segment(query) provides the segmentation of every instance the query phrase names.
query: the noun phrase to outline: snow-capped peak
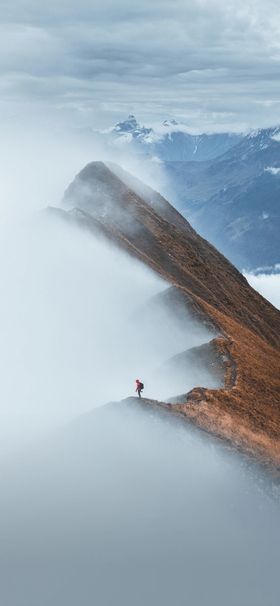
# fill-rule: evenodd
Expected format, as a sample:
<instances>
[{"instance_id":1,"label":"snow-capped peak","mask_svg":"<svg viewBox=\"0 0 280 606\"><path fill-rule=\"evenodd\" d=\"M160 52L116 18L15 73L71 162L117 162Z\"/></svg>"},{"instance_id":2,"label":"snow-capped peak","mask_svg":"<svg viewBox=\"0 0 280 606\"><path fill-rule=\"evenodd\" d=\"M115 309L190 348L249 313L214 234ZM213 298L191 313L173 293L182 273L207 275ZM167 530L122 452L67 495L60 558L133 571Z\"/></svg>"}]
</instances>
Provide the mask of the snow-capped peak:
<instances>
[{"instance_id":1,"label":"snow-capped peak","mask_svg":"<svg viewBox=\"0 0 280 606\"><path fill-rule=\"evenodd\" d=\"M127 119L123 121L116 124L114 128L115 131L124 132L131 132L133 131L141 128L134 115L130 114Z\"/></svg>"},{"instance_id":2,"label":"snow-capped peak","mask_svg":"<svg viewBox=\"0 0 280 606\"><path fill-rule=\"evenodd\" d=\"M280 128L278 125L277 127L270 128L272 127L265 129L256 129L249 132L247 136L248 139L259 139L257 140L272 139L278 141L280 140Z\"/></svg>"},{"instance_id":3,"label":"snow-capped peak","mask_svg":"<svg viewBox=\"0 0 280 606\"><path fill-rule=\"evenodd\" d=\"M163 126L168 127L173 126L177 126L180 124L174 119L170 119L172 120L164 120L163 125Z\"/></svg>"},{"instance_id":4,"label":"snow-capped peak","mask_svg":"<svg viewBox=\"0 0 280 606\"><path fill-rule=\"evenodd\" d=\"M153 130L140 125L136 118L133 114L130 114L127 119L123 121L116 124L112 131L116 135L120 138L126 137L124 138L128 141L128 135L130 135L130 139L144 139L151 136L153 132Z\"/></svg>"},{"instance_id":5,"label":"snow-capped peak","mask_svg":"<svg viewBox=\"0 0 280 606\"><path fill-rule=\"evenodd\" d=\"M251 137L252 139L255 138L259 137L259 135L261 135L263 131L261 130L263 129L253 129L255 130L251 130L247 136L250 140Z\"/></svg>"},{"instance_id":6,"label":"snow-capped peak","mask_svg":"<svg viewBox=\"0 0 280 606\"><path fill-rule=\"evenodd\" d=\"M271 138L272 139L275 141L280 142L280 127L278 127L274 129L272 133Z\"/></svg>"}]
</instances>

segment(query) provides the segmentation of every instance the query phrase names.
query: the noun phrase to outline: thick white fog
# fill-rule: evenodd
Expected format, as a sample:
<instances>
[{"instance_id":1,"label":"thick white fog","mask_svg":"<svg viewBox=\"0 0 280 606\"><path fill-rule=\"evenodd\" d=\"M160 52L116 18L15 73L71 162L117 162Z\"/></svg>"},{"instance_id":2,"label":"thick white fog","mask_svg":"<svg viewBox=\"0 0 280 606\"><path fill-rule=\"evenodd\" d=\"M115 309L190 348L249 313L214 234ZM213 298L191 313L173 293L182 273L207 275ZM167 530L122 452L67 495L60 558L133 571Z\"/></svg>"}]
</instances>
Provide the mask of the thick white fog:
<instances>
[{"instance_id":1,"label":"thick white fog","mask_svg":"<svg viewBox=\"0 0 280 606\"><path fill-rule=\"evenodd\" d=\"M280 513L279 508L279 488L273 487L260 471L188 427L178 420L147 408L140 409L131 398L126 402L100 408L74 421L44 443L0 471L1 485L0 522L0 602L6 606L91 606L160 606L189 604L195 606L279 606Z\"/></svg>"},{"instance_id":2,"label":"thick white fog","mask_svg":"<svg viewBox=\"0 0 280 606\"><path fill-rule=\"evenodd\" d=\"M89 162L99 160L116 162L156 189L163 191L164 175L161 165L157 162L152 162L133 155L125 149L119 149L114 146L104 148L102 141L89 129L67 129L61 122L49 124L41 115L39 120L28 122L24 128L22 122L4 124L0 117L1 130L0 151L0 223L19 218L34 210L43 208L49 204L58 205L65 190L78 172Z\"/></svg>"},{"instance_id":3,"label":"thick white fog","mask_svg":"<svg viewBox=\"0 0 280 606\"><path fill-rule=\"evenodd\" d=\"M1 284L0 313L0 537L0 604L4 606L79 606L278 606L280 539L279 489L263 472L172 416L158 412L132 398L120 403L121 399L133 396L136 376L145 382L145 396L159 400L184 393L196 385L218 387L219 379L203 365L189 363L176 372L168 361L174 356L210 340L214 335L174 304L172 314L164 302L167 285L143 265L52 213L40 212L19 223L6 221L60 199L64 189L86 162L95 158L90 149L65 147L65 140L52 141L39 158L42 143L30 135L30 150L11 143L2 166L5 178L1 180L0 276ZM131 165L135 174L141 177L140 169Z\"/></svg>"},{"instance_id":4,"label":"thick white fog","mask_svg":"<svg viewBox=\"0 0 280 606\"><path fill-rule=\"evenodd\" d=\"M42 212L17 225L3 226L0 232L0 266L1 288L0 313L0 360L1 370L0 393L0 423L1 451L9 446L9 440L14 447L29 436L37 436L39 431L48 430L76 415L112 400L118 400L133 394L135 379L139 377L145 382L145 396L160 399L186 392L196 385L218 386L217 379L204 369L187 367L179 379L172 381L172 372L166 384L160 372L161 365L174 355L207 341L214 336L204 327L199 325L185 313L183 319L161 306L159 297L149 303L153 296L169 287L144 266L89 234L48 212Z\"/></svg>"},{"instance_id":5,"label":"thick white fog","mask_svg":"<svg viewBox=\"0 0 280 606\"><path fill-rule=\"evenodd\" d=\"M275 273L269 274L261 273L256 275L251 273L243 273L251 286L261 294L268 300L278 309L280 309L280 273Z\"/></svg>"}]
</instances>

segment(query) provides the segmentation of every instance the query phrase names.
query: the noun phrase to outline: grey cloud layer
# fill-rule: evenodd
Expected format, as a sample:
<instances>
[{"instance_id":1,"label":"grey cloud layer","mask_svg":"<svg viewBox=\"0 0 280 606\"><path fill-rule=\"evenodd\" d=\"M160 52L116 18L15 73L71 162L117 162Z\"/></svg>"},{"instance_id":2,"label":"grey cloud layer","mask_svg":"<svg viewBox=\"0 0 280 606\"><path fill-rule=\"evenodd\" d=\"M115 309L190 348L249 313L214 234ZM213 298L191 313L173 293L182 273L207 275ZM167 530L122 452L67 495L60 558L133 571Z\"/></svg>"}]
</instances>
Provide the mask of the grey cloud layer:
<instances>
[{"instance_id":1,"label":"grey cloud layer","mask_svg":"<svg viewBox=\"0 0 280 606\"><path fill-rule=\"evenodd\" d=\"M115 115L133 110L143 118L160 119L171 114L193 122L193 126L227 125L236 128L278 122L280 95L279 69L280 65L280 9L278 1L270 0L264 4L257 0L245 3L240 0L224 3L219 0L164 1L160 0L136 2L132 5L126 1L80 2L51 1L45 9L34 2L14 0L12 6L4 3L0 33L1 96L12 102L22 99L31 103L39 99L58 112L62 104L68 104L77 115L83 114L85 120L91 120L94 114L103 118L107 114Z\"/></svg>"}]
</instances>

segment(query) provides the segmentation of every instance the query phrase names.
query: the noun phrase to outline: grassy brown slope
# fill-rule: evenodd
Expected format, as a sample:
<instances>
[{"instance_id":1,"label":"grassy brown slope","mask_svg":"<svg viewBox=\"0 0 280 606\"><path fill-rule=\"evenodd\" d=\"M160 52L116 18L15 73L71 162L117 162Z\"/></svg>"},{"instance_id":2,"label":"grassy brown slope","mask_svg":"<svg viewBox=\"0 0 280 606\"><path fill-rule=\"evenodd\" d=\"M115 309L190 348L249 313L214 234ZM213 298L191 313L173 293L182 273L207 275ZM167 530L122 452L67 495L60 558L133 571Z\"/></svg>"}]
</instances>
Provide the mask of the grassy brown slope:
<instances>
[{"instance_id":1,"label":"grassy brown slope","mask_svg":"<svg viewBox=\"0 0 280 606\"><path fill-rule=\"evenodd\" d=\"M280 462L280 410L279 401L280 385L279 376L280 356L277 350L263 339L232 319L206 306L205 310L221 326L228 337L227 343L221 342L222 347L228 347L230 354L236 365L237 372L235 381L232 386L229 374L229 383L225 389L213 390L204 389L192 390L185 400L174 406L178 411L190 418L198 425L219 436L227 439L250 454L255 454L264 461L279 466Z\"/></svg>"},{"instance_id":2,"label":"grassy brown slope","mask_svg":"<svg viewBox=\"0 0 280 606\"><path fill-rule=\"evenodd\" d=\"M75 180L66 193L65 200L69 207L78 207L83 210L77 219L89 229L100 231L108 238L151 267L172 284L198 309L217 325L224 336L218 344L221 348L228 347L236 372L236 380L234 385L227 384L225 389L215 390L200 389L191 391L184 400L172 408L184 415L203 428L268 461L280 466L280 372L280 313L268 302L251 288L238 270L207 242L203 240L167 201L160 197L160 204L150 206L139 194L129 187L102 163L93 163L85 168Z\"/></svg>"}]
</instances>

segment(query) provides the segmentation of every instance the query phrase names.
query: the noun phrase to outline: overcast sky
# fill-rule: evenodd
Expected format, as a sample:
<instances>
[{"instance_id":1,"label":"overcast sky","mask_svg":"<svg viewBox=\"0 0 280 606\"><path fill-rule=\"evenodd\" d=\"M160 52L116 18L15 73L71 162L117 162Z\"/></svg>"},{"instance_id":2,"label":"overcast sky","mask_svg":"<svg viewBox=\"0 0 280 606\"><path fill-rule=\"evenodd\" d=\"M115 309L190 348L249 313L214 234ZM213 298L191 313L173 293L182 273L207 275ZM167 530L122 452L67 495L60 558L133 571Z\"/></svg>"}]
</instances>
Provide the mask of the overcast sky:
<instances>
[{"instance_id":1,"label":"overcast sky","mask_svg":"<svg viewBox=\"0 0 280 606\"><path fill-rule=\"evenodd\" d=\"M198 130L240 130L279 123L280 95L280 0L79 0L49 0L43 3L36 0L1 0L0 57L1 78L0 83L2 120L15 123L24 119L62 120L75 126L108 126L132 112L146 125L173 117Z\"/></svg>"}]
</instances>

